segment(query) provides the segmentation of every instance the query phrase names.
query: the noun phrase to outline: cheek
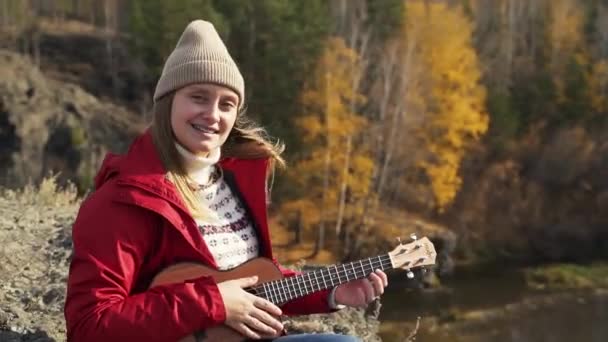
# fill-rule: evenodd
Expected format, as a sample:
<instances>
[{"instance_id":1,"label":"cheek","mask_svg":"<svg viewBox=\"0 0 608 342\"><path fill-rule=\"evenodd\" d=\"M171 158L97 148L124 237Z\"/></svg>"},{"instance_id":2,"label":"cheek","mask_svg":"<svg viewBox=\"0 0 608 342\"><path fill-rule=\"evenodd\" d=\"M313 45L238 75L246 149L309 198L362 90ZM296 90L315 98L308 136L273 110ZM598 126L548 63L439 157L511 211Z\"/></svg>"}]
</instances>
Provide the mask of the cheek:
<instances>
[{"instance_id":1,"label":"cheek","mask_svg":"<svg viewBox=\"0 0 608 342\"><path fill-rule=\"evenodd\" d=\"M189 106L183 105L179 106L179 105L173 108L171 119L171 122L174 129L186 125L188 121L195 117L197 112L193 106Z\"/></svg>"},{"instance_id":2,"label":"cheek","mask_svg":"<svg viewBox=\"0 0 608 342\"><path fill-rule=\"evenodd\" d=\"M227 133L226 134L230 132L234 126L236 119L236 115L232 115L232 116L225 118L224 122L224 126Z\"/></svg>"}]
</instances>

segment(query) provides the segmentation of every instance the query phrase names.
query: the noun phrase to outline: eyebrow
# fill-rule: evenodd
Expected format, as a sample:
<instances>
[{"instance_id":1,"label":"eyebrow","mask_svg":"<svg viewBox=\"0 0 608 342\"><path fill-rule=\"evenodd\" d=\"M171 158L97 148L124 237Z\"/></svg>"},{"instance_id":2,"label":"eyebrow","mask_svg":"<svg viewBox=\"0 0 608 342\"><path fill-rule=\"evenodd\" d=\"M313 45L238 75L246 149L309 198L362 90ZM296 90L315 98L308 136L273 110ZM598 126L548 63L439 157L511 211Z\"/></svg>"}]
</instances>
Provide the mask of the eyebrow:
<instances>
[{"instance_id":1,"label":"eyebrow","mask_svg":"<svg viewBox=\"0 0 608 342\"><path fill-rule=\"evenodd\" d=\"M198 86L195 85L193 90L192 88L192 92L199 92L205 95L209 96L212 92L209 90L205 88ZM238 97L233 94L229 93L219 93L220 98L223 98L228 97L229 100L236 102L238 102Z\"/></svg>"}]
</instances>

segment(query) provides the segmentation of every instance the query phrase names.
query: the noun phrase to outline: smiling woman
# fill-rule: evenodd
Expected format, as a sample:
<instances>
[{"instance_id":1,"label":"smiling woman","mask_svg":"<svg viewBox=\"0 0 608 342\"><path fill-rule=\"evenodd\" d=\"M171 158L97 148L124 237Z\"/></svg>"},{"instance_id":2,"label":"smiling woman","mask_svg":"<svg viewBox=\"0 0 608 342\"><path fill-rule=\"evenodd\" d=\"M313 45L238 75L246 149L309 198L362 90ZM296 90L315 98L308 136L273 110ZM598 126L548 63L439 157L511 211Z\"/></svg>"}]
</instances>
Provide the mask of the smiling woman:
<instances>
[{"instance_id":1,"label":"smiling woman","mask_svg":"<svg viewBox=\"0 0 608 342\"><path fill-rule=\"evenodd\" d=\"M234 91L221 86L210 84L193 84L177 90L174 97L171 112L171 127L178 143L197 156L206 156L212 151L219 150L227 138L235 122L237 114L238 96Z\"/></svg>"},{"instance_id":2,"label":"smiling woman","mask_svg":"<svg viewBox=\"0 0 608 342\"><path fill-rule=\"evenodd\" d=\"M276 268L281 277L292 277L297 273L280 267L273 257L267 219L267 179L275 163L283 163L280 154L283 148L267 140L263 129L245 119L243 78L212 24L198 19L188 25L166 63L155 91L153 121L149 129L136 140L124 156L108 155L96 178L96 191L83 202L73 228L74 253L71 263L65 309L68 337L72 341L174 341L198 338L211 331L230 331L239 339L269 339L301 341L348 342L355 338L339 335L305 335L285 336L279 315L321 313L339 309L341 304L362 307L384 292L387 281L384 272L370 270L368 277L306 295L279 305L246 290L257 283L257 275L228 280L208 275L189 277L170 283L156 284L154 280L163 270L186 263L202 265L213 271L233 270L261 257Z\"/></svg>"}]
</instances>

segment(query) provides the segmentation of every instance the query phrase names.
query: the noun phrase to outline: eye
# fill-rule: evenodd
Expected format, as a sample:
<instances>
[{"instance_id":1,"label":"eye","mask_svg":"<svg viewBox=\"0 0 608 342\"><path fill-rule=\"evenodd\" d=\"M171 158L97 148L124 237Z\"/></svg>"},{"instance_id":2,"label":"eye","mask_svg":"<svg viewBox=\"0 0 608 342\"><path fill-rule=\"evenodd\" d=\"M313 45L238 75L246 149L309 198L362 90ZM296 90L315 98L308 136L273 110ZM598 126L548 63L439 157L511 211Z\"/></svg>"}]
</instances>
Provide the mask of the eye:
<instances>
[{"instance_id":1,"label":"eye","mask_svg":"<svg viewBox=\"0 0 608 342\"><path fill-rule=\"evenodd\" d=\"M191 94L191 99L195 101L196 102L201 103L205 103L209 101L208 97L203 95L197 94L193 94L192 96Z\"/></svg>"},{"instance_id":2,"label":"eye","mask_svg":"<svg viewBox=\"0 0 608 342\"><path fill-rule=\"evenodd\" d=\"M221 106L227 110L230 110L236 107L236 104L232 101L223 101L221 104Z\"/></svg>"}]
</instances>

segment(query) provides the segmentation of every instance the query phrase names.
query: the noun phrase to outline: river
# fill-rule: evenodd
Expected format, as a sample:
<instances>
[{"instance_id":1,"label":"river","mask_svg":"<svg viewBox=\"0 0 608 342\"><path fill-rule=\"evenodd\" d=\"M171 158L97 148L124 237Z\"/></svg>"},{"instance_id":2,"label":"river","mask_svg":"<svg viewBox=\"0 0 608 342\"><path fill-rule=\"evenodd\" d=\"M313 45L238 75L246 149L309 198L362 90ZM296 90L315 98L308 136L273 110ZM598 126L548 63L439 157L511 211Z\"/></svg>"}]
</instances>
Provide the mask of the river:
<instances>
[{"instance_id":1,"label":"river","mask_svg":"<svg viewBox=\"0 0 608 342\"><path fill-rule=\"evenodd\" d=\"M391 282L382 300L381 319L384 342L401 342L413 329L413 324L420 316L420 325L416 335L416 342L600 342L608 342L608 292L599 290L573 291L537 291L526 288L522 271L516 270L503 271L462 272L443 280L443 290L414 290L406 286L408 282L397 280Z\"/></svg>"}]
</instances>

